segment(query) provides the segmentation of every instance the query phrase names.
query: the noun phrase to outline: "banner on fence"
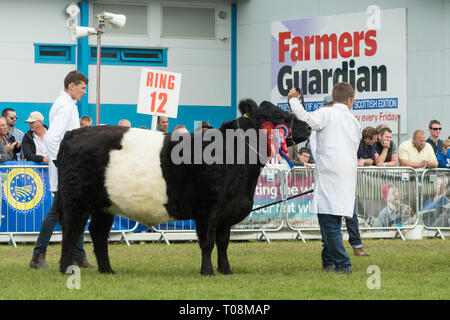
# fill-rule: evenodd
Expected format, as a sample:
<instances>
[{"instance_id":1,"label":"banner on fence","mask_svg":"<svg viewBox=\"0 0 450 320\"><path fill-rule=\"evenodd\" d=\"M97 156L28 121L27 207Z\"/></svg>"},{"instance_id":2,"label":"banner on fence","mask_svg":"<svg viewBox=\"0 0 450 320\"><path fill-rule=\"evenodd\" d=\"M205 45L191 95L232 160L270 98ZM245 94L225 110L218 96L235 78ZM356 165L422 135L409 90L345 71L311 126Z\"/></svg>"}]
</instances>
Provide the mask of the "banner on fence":
<instances>
[{"instance_id":1,"label":"banner on fence","mask_svg":"<svg viewBox=\"0 0 450 320\"><path fill-rule=\"evenodd\" d=\"M6 162L0 166L0 174L2 178L1 194L0 228L0 232L39 232L42 223L47 213L50 209L53 201L51 192L49 190L49 175L47 166L41 166L36 163L27 161ZM130 230L136 226L136 222L127 218L116 216L112 229L112 231ZM59 223L55 230L61 231Z\"/></svg>"},{"instance_id":2,"label":"banner on fence","mask_svg":"<svg viewBox=\"0 0 450 320\"><path fill-rule=\"evenodd\" d=\"M0 173L2 176L2 198L0 228L0 232L32 232L38 230L46 214L50 208L52 202L51 193L48 189L49 185L48 168L44 167L29 167L23 166L28 162L14 162L14 166L0 166Z\"/></svg>"}]
</instances>

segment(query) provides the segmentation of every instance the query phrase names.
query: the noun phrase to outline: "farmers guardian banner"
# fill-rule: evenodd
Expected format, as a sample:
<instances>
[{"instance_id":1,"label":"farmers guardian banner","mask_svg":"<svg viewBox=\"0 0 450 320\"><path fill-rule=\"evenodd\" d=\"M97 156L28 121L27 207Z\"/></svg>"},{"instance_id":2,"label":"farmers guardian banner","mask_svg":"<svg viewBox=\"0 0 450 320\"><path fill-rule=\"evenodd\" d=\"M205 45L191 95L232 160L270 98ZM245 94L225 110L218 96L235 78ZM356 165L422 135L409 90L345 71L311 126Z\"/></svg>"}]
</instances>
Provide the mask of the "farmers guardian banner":
<instances>
[{"instance_id":1,"label":"farmers guardian banner","mask_svg":"<svg viewBox=\"0 0 450 320\"><path fill-rule=\"evenodd\" d=\"M402 134L407 132L407 82L406 73L407 69L406 50L406 9L394 9L368 13L357 13L296 20L273 22L271 26L272 66L271 100L282 108L287 108L287 95L290 88L295 87L301 88L305 94L305 107L307 111L313 111L321 107L324 95L331 95L334 84L338 82L349 82L357 92L353 112L362 127L371 126L375 127L381 123L386 124L396 133L398 129L397 123L399 114Z\"/></svg>"}]
</instances>

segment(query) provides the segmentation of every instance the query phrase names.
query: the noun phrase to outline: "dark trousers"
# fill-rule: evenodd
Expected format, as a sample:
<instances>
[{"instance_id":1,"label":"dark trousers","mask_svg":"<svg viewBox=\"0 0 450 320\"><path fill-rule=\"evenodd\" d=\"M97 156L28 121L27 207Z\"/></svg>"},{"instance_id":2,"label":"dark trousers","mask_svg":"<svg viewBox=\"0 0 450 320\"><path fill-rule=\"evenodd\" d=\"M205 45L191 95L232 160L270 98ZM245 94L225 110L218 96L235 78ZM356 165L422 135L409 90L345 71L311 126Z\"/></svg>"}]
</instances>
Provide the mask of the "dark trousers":
<instances>
[{"instance_id":1,"label":"dark trousers","mask_svg":"<svg viewBox=\"0 0 450 320\"><path fill-rule=\"evenodd\" d=\"M352 269L350 259L346 252L343 242L341 231L342 221L342 216L338 216L327 214L320 214L319 212L318 217L319 223L322 236L323 248L321 256L322 256L322 265L324 269L339 271L351 271Z\"/></svg>"},{"instance_id":2,"label":"dark trousers","mask_svg":"<svg viewBox=\"0 0 450 320\"><path fill-rule=\"evenodd\" d=\"M37 240L36 245L33 251L33 255L36 255L40 253L46 253L47 249L50 239L53 233L55 227L58 221L58 213L55 207L55 201L54 201L49 211L45 217L41 226L39 235ZM74 251L74 259L82 259L86 257L86 253L83 247L84 241L84 232L76 245ZM55 198L58 196L56 191L55 195L54 193Z\"/></svg>"},{"instance_id":3,"label":"dark trousers","mask_svg":"<svg viewBox=\"0 0 450 320\"><path fill-rule=\"evenodd\" d=\"M350 245L354 248L362 248L362 243L359 231L356 203L355 202L354 213L353 211L353 215L352 219L345 217L347 232L349 236L349 241Z\"/></svg>"}]
</instances>

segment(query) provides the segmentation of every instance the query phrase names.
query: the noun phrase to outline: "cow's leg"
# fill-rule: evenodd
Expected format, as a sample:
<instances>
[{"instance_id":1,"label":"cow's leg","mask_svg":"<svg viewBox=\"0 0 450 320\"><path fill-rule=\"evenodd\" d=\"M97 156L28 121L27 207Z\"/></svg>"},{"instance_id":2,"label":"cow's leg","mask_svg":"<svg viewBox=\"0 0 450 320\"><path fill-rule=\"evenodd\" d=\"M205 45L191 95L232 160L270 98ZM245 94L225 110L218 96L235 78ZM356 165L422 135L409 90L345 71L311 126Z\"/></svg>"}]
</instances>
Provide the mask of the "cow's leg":
<instances>
[{"instance_id":1,"label":"cow's leg","mask_svg":"<svg viewBox=\"0 0 450 320\"><path fill-rule=\"evenodd\" d=\"M110 266L110 262L108 252L108 238L110 230L114 220L114 216L103 212L100 212L93 215L89 227L89 231L93 242L94 250L96 257L98 265L98 271L101 273L108 273L112 274L115 273Z\"/></svg>"},{"instance_id":2,"label":"cow's leg","mask_svg":"<svg viewBox=\"0 0 450 320\"><path fill-rule=\"evenodd\" d=\"M230 267L228 259L227 252L230 236L230 232L231 226L226 226L224 227L217 227L216 236L216 241L218 253L218 270L220 273L229 275L233 274Z\"/></svg>"},{"instance_id":3,"label":"cow's leg","mask_svg":"<svg viewBox=\"0 0 450 320\"><path fill-rule=\"evenodd\" d=\"M196 221L196 225L197 235L199 240L199 244L202 252L202 260L200 273L204 276L210 276L214 275L211 259L211 254L214 247L215 239L215 226L212 222L211 215L208 219Z\"/></svg>"},{"instance_id":4,"label":"cow's leg","mask_svg":"<svg viewBox=\"0 0 450 320\"><path fill-rule=\"evenodd\" d=\"M60 264L60 272L65 273L68 267L73 264L74 249L81 236L84 231L89 215L90 214L86 212L76 208L76 206L64 205L64 206L61 224L62 230L62 250Z\"/></svg>"}]
</instances>

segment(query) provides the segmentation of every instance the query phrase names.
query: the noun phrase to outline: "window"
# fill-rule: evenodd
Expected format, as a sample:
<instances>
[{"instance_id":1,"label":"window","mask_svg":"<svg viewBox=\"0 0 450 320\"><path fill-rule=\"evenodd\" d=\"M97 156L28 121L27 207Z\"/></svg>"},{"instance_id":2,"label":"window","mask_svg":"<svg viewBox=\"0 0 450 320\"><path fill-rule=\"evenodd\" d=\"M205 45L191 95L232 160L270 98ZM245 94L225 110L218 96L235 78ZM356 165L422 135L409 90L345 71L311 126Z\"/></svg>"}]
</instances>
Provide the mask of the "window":
<instances>
[{"instance_id":1,"label":"window","mask_svg":"<svg viewBox=\"0 0 450 320\"><path fill-rule=\"evenodd\" d=\"M167 66L167 49L158 49L136 48L110 47L101 47L101 65L126 65L149 66ZM90 64L97 64L97 46L91 46L91 53Z\"/></svg>"},{"instance_id":2,"label":"window","mask_svg":"<svg viewBox=\"0 0 450 320\"><path fill-rule=\"evenodd\" d=\"M148 32L147 28L147 10L148 12L147 5L131 4L121 4L105 3L93 2L92 9L93 9L91 17L95 17L91 21L91 25L95 25L96 21L95 16L100 13L105 12L110 12L118 14L124 14L126 17L126 22L125 26L121 29L114 29L108 24L105 25L105 35L126 35L143 36L147 36Z\"/></svg>"},{"instance_id":3,"label":"window","mask_svg":"<svg viewBox=\"0 0 450 320\"><path fill-rule=\"evenodd\" d=\"M50 63L71 64L75 64L75 45L53 44L34 44L35 48L35 63Z\"/></svg>"},{"instance_id":4,"label":"window","mask_svg":"<svg viewBox=\"0 0 450 320\"><path fill-rule=\"evenodd\" d=\"M170 6L162 6L162 21L161 36L164 37L190 38L213 39L216 37L215 22L215 8L188 7Z\"/></svg>"}]
</instances>

